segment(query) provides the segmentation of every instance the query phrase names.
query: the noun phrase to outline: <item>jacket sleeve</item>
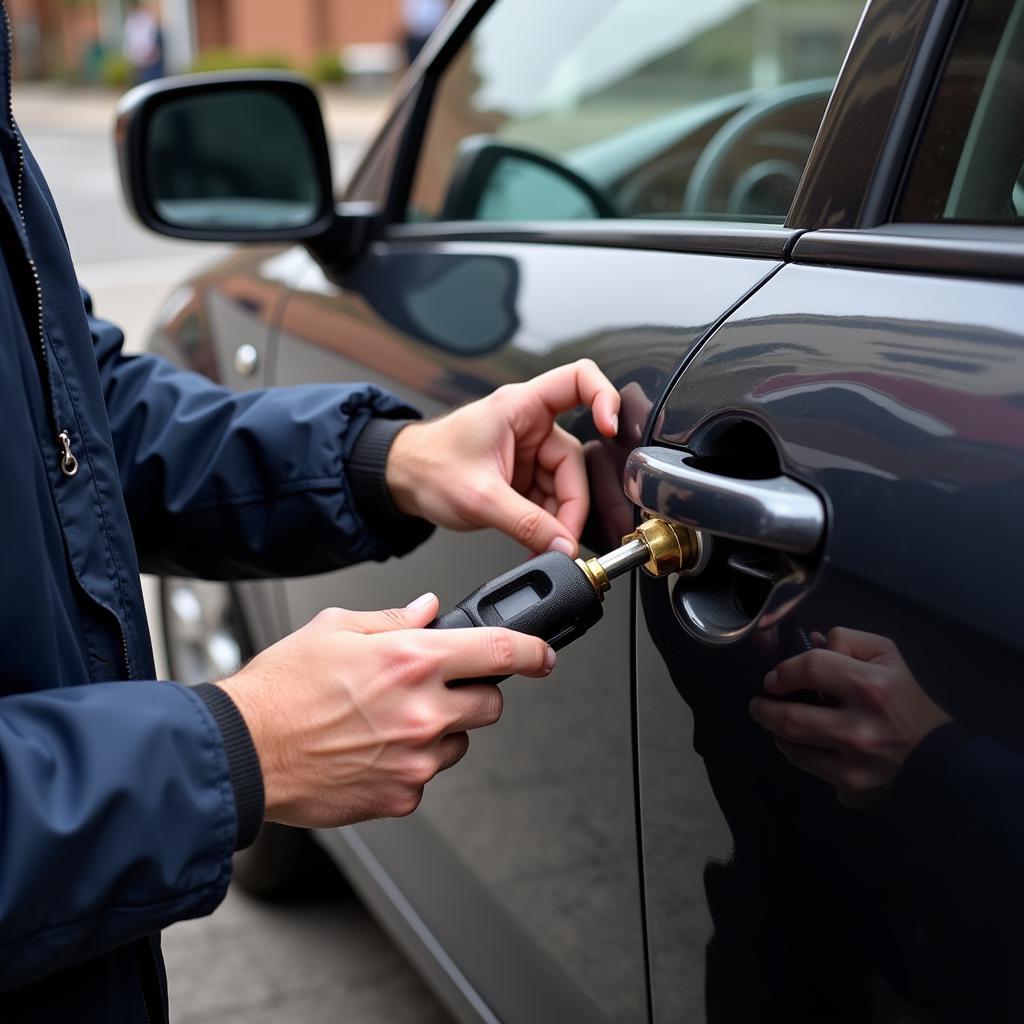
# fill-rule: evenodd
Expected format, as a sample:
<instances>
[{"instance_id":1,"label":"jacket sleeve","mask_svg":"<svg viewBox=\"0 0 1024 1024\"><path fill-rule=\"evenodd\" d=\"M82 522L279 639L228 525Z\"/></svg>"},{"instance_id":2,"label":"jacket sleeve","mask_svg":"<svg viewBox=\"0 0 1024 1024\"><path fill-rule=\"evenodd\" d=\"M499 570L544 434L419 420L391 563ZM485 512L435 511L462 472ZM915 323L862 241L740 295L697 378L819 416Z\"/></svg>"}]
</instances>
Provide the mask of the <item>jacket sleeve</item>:
<instances>
[{"instance_id":1,"label":"jacket sleeve","mask_svg":"<svg viewBox=\"0 0 1024 1024\"><path fill-rule=\"evenodd\" d=\"M172 682L98 683L0 698L0 990L21 986L64 965L84 960L176 921L210 913L223 898L229 879L238 826L227 757L214 719L197 693Z\"/></svg>"},{"instance_id":2,"label":"jacket sleeve","mask_svg":"<svg viewBox=\"0 0 1024 1024\"><path fill-rule=\"evenodd\" d=\"M223 578L303 575L406 552L426 538L432 529L424 521L401 516L391 504L382 482L388 443L397 430L366 430L369 424L399 427L419 413L373 385L308 385L238 393L152 355L124 355L122 334L118 328L93 316L90 298L84 294L123 490L143 571Z\"/></svg>"}]
</instances>

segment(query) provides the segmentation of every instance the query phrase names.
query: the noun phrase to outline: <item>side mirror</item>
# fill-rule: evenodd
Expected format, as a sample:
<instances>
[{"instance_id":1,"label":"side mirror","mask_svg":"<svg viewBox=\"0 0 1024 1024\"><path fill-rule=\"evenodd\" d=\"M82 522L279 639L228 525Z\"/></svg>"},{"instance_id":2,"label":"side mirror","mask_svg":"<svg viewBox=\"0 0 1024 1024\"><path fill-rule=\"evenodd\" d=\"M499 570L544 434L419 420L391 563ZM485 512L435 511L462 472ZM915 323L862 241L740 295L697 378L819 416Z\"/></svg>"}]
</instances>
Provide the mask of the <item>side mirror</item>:
<instances>
[{"instance_id":1,"label":"side mirror","mask_svg":"<svg viewBox=\"0 0 1024 1024\"><path fill-rule=\"evenodd\" d=\"M616 217L617 213L610 202L594 186L573 170L543 154L525 147L496 141L489 136L479 135L465 138L460 145L440 220L477 220L475 221L581 219Z\"/></svg>"},{"instance_id":2,"label":"side mirror","mask_svg":"<svg viewBox=\"0 0 1024 1024\"><path fill-rule=\"evenodd\" d=\"M311 87L300 77L285 73L239 73L195 75L161 80L132 89L119 104L116 134L122 187L130 210L142 224L158 233L184 239L236 242L304 241L320 261L338 271L353 263L370 238L377 211L364 205L352 210L335 206L328 147L319 102Z\"/></svg>"}]
</instances>

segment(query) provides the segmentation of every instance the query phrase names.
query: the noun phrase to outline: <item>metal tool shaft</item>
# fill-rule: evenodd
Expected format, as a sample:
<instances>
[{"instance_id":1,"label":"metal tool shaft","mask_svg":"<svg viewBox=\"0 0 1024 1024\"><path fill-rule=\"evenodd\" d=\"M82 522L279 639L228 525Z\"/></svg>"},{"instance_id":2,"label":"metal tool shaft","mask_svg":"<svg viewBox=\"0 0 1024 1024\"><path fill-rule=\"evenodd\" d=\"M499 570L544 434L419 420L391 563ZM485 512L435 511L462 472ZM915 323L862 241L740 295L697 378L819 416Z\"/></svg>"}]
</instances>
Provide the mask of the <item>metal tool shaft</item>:
<instances>
[{"instance_id":1,"label":"metal tool shaft","mask_svg":"<svg viewBox=\"0 0 1024 1024\"><path fill-rule=\"evenodd\" d=\"M596 559L606 573L609 580L614 579L644 564L652 557L648 546L643 540L636 538Z\"/></svg>"}]
</instances>

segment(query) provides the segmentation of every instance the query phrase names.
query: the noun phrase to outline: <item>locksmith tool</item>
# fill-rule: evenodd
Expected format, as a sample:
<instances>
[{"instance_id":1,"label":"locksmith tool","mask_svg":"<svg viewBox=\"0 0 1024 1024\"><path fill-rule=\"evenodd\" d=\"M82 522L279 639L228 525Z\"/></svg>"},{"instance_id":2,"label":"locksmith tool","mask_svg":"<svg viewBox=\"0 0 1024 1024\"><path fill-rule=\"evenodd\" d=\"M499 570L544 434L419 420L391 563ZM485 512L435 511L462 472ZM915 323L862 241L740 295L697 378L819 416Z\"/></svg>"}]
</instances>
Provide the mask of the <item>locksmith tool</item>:
<instances>
[{"instance_id":1,"label":"locksmith tool","mask_svg":"<svg viewBox=\"0 0 1024 1024\"><path fill-rule=\"evenodd\" d=\"M431 628L465 628L483 626L499 626L542 638L557 651L583 635L602 618L604 596L614 579L640 566L653 577L663 577L675 572L692 572L704 562L704 538L689 528L654 517L645 519L637 530L623 538L621 546L602 556L583 560L558 552L547 552L489 581L432 622ZM458 680L456 685L500 682L505 676Z\"/></svg>"}]
</instances>

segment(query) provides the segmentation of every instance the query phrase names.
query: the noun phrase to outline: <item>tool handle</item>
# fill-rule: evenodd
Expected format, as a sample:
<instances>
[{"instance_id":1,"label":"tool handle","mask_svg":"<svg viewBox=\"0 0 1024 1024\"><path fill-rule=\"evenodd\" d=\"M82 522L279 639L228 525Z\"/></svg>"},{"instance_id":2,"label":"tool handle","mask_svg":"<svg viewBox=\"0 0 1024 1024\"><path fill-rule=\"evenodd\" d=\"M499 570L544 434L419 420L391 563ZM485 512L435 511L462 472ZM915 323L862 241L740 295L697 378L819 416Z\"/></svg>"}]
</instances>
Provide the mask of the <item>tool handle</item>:
<instances>
[{"instance_id":1,"label":"tool handle","mask_svg":"<svg viewBox=\"0 0 1024 1024\"><path fill-rule=\"evenodd\" d=\"M469 628L483 626L500 626L542 638L557 650L584 634L602 615L601 598L580 566L570 556L557 552L547 552L491 580L435 619L429 628ZM500 682L509 676L488 677L453 681L448 685ZM527 595L522 604L505 605L504 598Z\"/></svg>"}]
</instances>

